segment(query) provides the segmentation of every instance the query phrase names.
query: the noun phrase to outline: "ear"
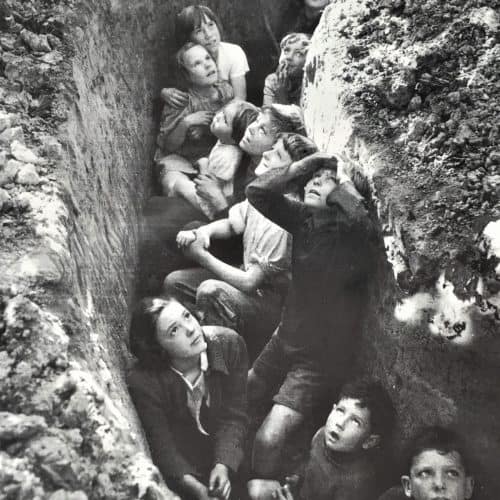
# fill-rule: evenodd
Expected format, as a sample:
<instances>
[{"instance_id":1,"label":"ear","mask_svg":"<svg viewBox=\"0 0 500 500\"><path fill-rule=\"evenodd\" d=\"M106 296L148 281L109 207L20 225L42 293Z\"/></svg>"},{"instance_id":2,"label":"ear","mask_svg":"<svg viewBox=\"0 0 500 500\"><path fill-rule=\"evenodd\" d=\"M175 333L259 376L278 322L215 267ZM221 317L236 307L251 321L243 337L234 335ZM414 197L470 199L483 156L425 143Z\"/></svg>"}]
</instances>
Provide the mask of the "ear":
<instances>
[{"instance_id":1,"label":"ear","mask_svg":"<svg viewBox=\"0 0 500 500\"><path fill-rule=\"evenodd\" d=\"M381 438L381 436L377 434L370 434L365 440L362 445L362 449L366 450L370 449L380 444Z\"/></svg>"},{"instance_id":2,"label":"ear","mask_svg":"<svg viewBox=\"0 0 500 500\"><path fill-rule=\"evenodd\" d=\"M401 483L403 487L404 491L406 497L411 498L411 484L410 477L406 475L403 475L401 478Z\"/></svg>"},{"instance_id":3,"label":"ear","mask_svg":"<svg viewBox=\"0 0 500 500\"><path fill-rule=\"evenodd\" d=\"M468 476L466 477L465 494L465 499L468 500L472 497L474 486L474 480L472 476Z\"/></svg>"}]
</instances>

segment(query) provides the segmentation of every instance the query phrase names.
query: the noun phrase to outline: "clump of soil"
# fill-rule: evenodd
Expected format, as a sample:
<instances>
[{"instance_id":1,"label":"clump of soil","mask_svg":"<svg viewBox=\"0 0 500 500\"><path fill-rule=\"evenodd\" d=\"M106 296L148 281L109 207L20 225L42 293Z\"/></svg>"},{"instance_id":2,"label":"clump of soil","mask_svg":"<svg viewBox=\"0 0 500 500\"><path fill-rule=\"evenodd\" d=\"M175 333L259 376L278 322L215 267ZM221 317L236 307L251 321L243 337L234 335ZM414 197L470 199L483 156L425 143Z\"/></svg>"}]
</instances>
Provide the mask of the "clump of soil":
<instances>
[{"instance_id":1,"label":"clump of soil","mask_svg":"<svg viewBox=\"0 0 500 500\"><path fill-rule=\"evenodd\" d=\"M435 282L440 270L446 270L459 296L469 296L477 290L479 273L485 277L484 299L498 292L498 279L494 271L497 259L484 259L477 247L478 238L487 223L500 218L500 121L500 55L499 36L500 18L498 1L474 0L437 1L385 0L375 1L365 0L356 17L340 15L340 23L334 27L346 41L348 48L340 76L351 88L344 104L356 118L357 133L371 143L393 144L392 151L395 159L377 182L381 190L389 189L404 213L396 213L407 253L409 272L399 276L400 285L410 291Z\"/></svg>"}]
</instances>

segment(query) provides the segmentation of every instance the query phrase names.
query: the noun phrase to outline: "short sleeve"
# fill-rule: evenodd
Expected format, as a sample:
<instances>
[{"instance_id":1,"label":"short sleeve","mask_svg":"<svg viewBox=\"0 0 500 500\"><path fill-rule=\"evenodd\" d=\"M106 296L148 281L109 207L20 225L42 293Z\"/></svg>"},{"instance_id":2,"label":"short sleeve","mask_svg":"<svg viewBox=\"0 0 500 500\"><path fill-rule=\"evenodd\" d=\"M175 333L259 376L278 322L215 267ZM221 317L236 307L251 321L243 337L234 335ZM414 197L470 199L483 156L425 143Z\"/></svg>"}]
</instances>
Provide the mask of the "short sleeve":
<instances>
[{"instance_id":1,"label":"short sleeve","mask_svg":"<svg viewBox=\"0 0 500 500\"><path fill-rule=\"evenodd\" d=\"M229 181L233 180L237 168L241 160L243 154L241 149L234 145L229 145L217 143L212 150L209 156L208 173L215 175L219 180Z\"/></svg>"},{"instance_id":2,"label":"short sleeve","mask_svg":"<svg viewBox=\"0 0 500 500\"><path fill-rule=\"evenodd\" d=\"M244 76L249 70L248 60L245 53L240 46L233 44L222 42L219 51L219 55L218 66L220 77L225 80L230 80L228 79Z\"/></svg>"},{"instance_id":3,"label":"short sleeve","mask_svg":"<svg viewBox=\"0 0 500 500\"><path fill-rule=\"evenodd\" d=\"M248 201L244 199L244 201L234 205L230 208L228 216L229 221L231 226L233 230L236 234L241 234L244 232L246 225L246 220L248 209Z\"/></svg>"}]
</instances>

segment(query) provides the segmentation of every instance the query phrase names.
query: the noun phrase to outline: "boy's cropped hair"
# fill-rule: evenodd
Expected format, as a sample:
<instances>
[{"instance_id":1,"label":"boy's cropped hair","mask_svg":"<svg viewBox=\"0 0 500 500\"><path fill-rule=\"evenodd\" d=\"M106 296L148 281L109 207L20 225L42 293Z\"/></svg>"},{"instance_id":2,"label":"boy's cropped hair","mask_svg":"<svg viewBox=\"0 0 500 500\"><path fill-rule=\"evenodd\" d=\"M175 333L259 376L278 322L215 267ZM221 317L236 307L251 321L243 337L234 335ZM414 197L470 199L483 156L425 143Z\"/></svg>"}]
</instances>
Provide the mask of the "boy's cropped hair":
<instances>
[{"instance_id":1,"label":"boy's cropped hair","mask_svg":"<svg viewBox=\"0 0 500 500\"><path fill-rule=\"evenodd\" d=\"M367 408L370 412L371 433L379 435L382 446L390 436L394 428L396 417L396 413L393 401L384 387L379 380L363 377L346 384L341 391L338 400L349 398L359 400L360 404L363 408Z\"/></svg>"},{"instance_id":2,"label":"boy's cropped hair","mask_svg":"<svg viewBox=\"0 0 500 500\"><path fill-rule=\"evenodd\" d=\"M472 475L471 466L472 468L471 459L467 445L461 435L456 431L452 429L439 426L422 427L415 435L408 446L406 456L407 472L411 469L415 460L423 451L434 450L443 454L448 454L454 452L458 453L460 457L462 465L467 475Z\"/></svg>"},{"instance_id":3,"label":"boy's cropped hair","mask_svg":"<svg viewBox=\"0 0 500 500\"><path fill-rule=\"evenodd\" d=\"M238 108L236 113L233 119L232 128L233 128L231 136L235 144L239 144L243 137L248 126L255 121L259 113L259 109L251 103L244 101L238 101Z\"/></svg>"},{"instance_id":4,"label":"boy's cropped hair","mask_svg":"<svg viewBox=\"0 0 500 500\"><path fill-rule=\"evenodd\" d=\"M202 5L191 5L186 7L177 15L175 25L175 37L178 49L188 42L193 31L201 26L202 22L206 18L214 22L218 27L221 39L223 35L222 24L217 16L209 7Z\"/></svg>"},{"instance_id":5,"label":"boy's cropped hair","mask_svg":"<svg viewBox=\"0 0 500 500\"><path fill-rule=\"evenodd\" d=\"M273 103L271 105L262 107L262 111L269 113L272 123L276 129L282 132L290 132L300 134L305 136L306 132L302 112L299 106L295 105L286 105Z\"/></svg>"},{"instance_id":6,"label":"boy's cropped hair","mask_svg":"<svg viewBox=\"0 0 500 500\"><path fill-rule=\"evenodd\" d=\"M300 134L294 133L279 133L276 140L282 140L284 148L288 153L293 161L298 161L318 151L318 148L312 140Z\"/></svg>"}]
</instances>

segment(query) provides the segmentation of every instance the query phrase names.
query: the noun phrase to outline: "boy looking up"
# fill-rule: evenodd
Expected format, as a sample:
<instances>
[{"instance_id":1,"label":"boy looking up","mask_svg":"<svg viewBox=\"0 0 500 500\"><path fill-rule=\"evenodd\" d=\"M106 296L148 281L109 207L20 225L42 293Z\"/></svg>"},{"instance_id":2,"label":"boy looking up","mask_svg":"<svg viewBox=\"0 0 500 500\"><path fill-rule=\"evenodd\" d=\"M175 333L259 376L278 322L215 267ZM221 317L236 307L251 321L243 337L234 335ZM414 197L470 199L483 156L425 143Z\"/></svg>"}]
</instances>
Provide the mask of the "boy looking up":
<instances>
[{"instance_id":1,"label":"boy looking up","mask_svg":"<svg viewBox=\"0 0 500 500\"><path fill-rule=\"evenodd\" d=\"M257 433L253 453L253 470L259 477L274 478L278 472L283 446L293 432L316 412L318 405L329 391L337 391L348 376L359 335L366 299L367 283L373 267L376 233L361 196L350 181L337 185L337 159L317 152L285 168L276 169L257 178L247 187L247 196L250 203L266 217L292 234L292 280L279 326L249 372L249 393L250 407L258 407L272 392L274 404ZM306 179L303 200L292 200L285 194Z\"/></svg>"},{"instance_id":2,"label":"boy looking up","mask_svg":"<svg viewBox=\"0 0 500 500\"><path fill-rule=\"evenodd\" d=\"M410 498L414 500L467 500L472 498L474 483L464 444L460 436L452 430L437 426L423 428L414 438L409 448L407 469L408 473L401 477L404 494L397 488L391 489L382 496L379 500L399 499Z\"/></svg>"},{"instance_id":3,"label":"boy looking up","mask_svg":"<svg viewBox=\"0 0 500 500\"><path fill-rule=\"evenodd\" d=\"M325 426L318 430L312 441L310 455L302 477L287 478L283 487L275 480L251 480L248 485L249 494L252 500L269 500L273 498L280 500L372 500L380 488L380 462L379 449L385 444L393 428L395 413L391 399L380 383L367 379L360 379L345 386L327 419ZM297 485L303 479L302 488L297 489Z\"/></svg>"}]
</instances>

